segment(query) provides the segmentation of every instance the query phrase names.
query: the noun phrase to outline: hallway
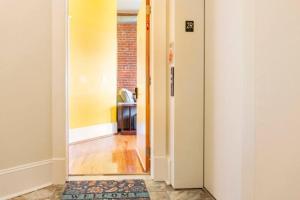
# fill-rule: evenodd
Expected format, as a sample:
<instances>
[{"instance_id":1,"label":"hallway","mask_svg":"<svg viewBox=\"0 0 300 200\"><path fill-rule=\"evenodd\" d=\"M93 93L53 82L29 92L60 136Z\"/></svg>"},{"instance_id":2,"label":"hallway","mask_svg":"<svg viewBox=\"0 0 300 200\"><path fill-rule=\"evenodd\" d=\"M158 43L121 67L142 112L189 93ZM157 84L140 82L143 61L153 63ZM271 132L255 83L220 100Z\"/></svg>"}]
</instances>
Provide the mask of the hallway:
<instances>
[{"instance_id":1,"label":"hallway","mask_svg":"<svg viewBox=\"0 0 300 200\"><path fill-rule=\"evenodd\" d=\"M148 140L141 140L137 131L137 137L113 135L119 131L117 116L117 19L117 0L1 0L0 5L0 56L1 109L0 116L0 200L13 199L19 200L60 199L60 193L69 181L88 180L74 191L79 195L106 195L107 190L121 188L116 194L124 199L123 191L134 195L132 200L145 194L146 185L149 191L144 197L162 200L210 200L204 189L218 200L300 200L300 58L300 0L146 0L151 3L142 11L149 20L143 26L150 34L150 57L150 76L145 80L150 87L151 99L144 104L149 106L149 126L137 122L135 128L145 130L150 134L140 134ZM87 12L69 15L68 1L76 1L76 8L82 8L79 3L93 1L102 11L95 10L96 6L85 6ZM117 184L110 187L98 184L112 175L129 181L121 187ZM143 184L132 184L135 174L141 174L145 178L138 156L145 166L151 170ZM70 66L79 66L80 72L72 82L69 75L77 73ZM79 112L72 119L69 103ZM79 90L75 93L67 87L77 83ZM77 16L93 16L91 20L82 21ZM136 153L135 143L146 145ZM123 18L134 17L136 13L123 13ZM68 50L73 48L73 58L84 57L74 62ZM99 32L111 39L98 40ZM81 38L86 37L70 45L70 38ZM136 96L146 95L142 90L136 89ZM116 71L105 75L100 75L112 68ZM109 93L112 98L103 98L103 93ZM99 190L87 193L92 186ZM76 29L76 34L68 34L71 29ZM83 28L73 26L79 21ZM83 106L77 106L81 102L88 102ZM106 3L114 12L105 8ZM105 173L109 176L97 176ZM105 67L95 70L100 65ZM99 102L97 110L94 105ZM89 174L96 176L79 176Z\"/></svg>"}]
</instances>

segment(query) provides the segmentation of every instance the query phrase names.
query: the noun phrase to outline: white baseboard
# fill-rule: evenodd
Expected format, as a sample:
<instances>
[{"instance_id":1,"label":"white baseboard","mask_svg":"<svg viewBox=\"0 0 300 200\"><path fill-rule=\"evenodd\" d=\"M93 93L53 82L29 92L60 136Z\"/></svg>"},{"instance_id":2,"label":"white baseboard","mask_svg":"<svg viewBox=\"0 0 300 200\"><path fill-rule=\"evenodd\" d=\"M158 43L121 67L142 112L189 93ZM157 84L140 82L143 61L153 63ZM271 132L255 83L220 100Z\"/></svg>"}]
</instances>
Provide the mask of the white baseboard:
<instances>
[{"instance_id":1,"label":"white baseboard","mask_svg":"<svg viewBox=\"0 0 300 200\"><path fill-rule=\"evenodd\" d=\"M67 176L66 159L64 158L53 158L52 163L52 183L57 185L61 185L65 183L67 179L68 175Z\"/></svg>"},{"instance_id":2,"label":"white baseboard","mask_svg":"<svg viewBox=\"0 0 300 200\"><path fill-rule=\"evenodd\" d=\"M72 144L88 140L94 139L96 138L109 136L114 134L117 133L117 123L109 123L107 124L102 124L91 126L73 129L70 129L69 138L69 144Z\"/></svg>"},{"instance_id":3,"label":"white baseboard","mask_svg":"<svg viewBox=\"0 0 300 200\"><path fill-rule=\"evenodd\" d=\"M154 157L154 162L153 173L152 175L154 180L157 181L162 181L169 182L169 159L167 157L161 156Z\"/></svg>"},{"instance_id":4,"label":"white baseboard","mask_svg":"<svg viewBox=\"0 0 300 200\"><path fill-rule=\"evenodd\" d=\"M52 159L21 165L12 168L0 170L0 200L4 200L13 198L54 184L63 184L66 179L65 175L60 173L65 172L65 158L55 158Z\"/></svg>"},{"instance_id":5,"label":"white baseboard","mask_svg":"<svg viewBox=\"0 0 300 200\"><path fill-rule=\"evenodd\" d=\"M172 177L171 173L172 169L172 162L170 157L167 157L167 166L168 164L167 168L168 172L167 177L168 175L166 182L167 185L172 185Z\"/></svg>"},{"instance_id":6,"label":"white baseboard","mask_svg":"<svg viewBox=\"0 0 300 200\"><path fill-rule=\"evenodd\" d=\"M52 184L52 159L38 162L31 163L7 169L0 170L0 200L3 200L12 198L41 188L46 187Z\"/></svg>"}]
</instances>

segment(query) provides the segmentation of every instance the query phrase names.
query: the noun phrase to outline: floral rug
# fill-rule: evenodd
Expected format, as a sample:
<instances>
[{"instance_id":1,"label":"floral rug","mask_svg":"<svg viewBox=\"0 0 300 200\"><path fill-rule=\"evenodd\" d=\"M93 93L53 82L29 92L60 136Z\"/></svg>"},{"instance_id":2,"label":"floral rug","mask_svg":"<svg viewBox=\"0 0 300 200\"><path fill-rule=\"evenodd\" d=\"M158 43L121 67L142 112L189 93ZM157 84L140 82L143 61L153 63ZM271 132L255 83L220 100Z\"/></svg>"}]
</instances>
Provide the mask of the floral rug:
<instances>
[{"instance_id":1,"label":"floral rug","mask_svg":"<svg viewBox=\"0 0 300 200\"><path fill-rule=\"evenodd\" d=\"M144 180L124 180L122 181L75 181L67 182L65 190L62 196L62 200L150 200L149 194L146 187Z\"/></svg>"}]
</instances>

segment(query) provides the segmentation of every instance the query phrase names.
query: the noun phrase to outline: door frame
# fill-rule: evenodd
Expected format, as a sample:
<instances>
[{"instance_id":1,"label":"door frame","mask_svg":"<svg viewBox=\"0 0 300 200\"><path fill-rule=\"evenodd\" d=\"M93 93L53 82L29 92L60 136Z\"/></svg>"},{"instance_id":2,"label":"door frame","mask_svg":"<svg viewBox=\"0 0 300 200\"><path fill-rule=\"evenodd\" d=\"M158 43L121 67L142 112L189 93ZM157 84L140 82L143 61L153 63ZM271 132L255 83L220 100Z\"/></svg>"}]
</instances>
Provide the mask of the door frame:
<instances>
[{"instance_id":1,"label":"door frame","mask_svg":"<svg viewBox=\"0 0 300 200\"><path fill-rule=\"evenodd\" d=\"M170 182L170 161L168 145L167 124L167 64L167 0L151 0L152 9L151 22L151 43L150 52L152 84L150 88L151 94L151 123L150 127L151 135L151 177L157 181L165 181ZM62 184L69 179L68 164L69 159L68 144L69 128L68 121L69 114L68 111L68 91L67 87L68 77L68 51L67 47L68 11L68 4L69 0L52 0L52 80L52 95L52 128L53 156L55 159L53 163L53 183L58 184Z\"/></svg>"},{"instance_id":2,"label":"door frame","mask_svg":"<svg viewBox=\"0 0 300 200\"><path fill-rule=\"evenodd\" d=\"M146 148L146 164L145 168L146 167L145 171L150 173L151 161L151 111L151 102L150 98L151 92L150 93L151 81L151 60L150 62L151 56L151 51L150 53L151 45L150 47L151 43L150 44L151 38L151 4L150 0L146 0L146 51Z\"/></svg>"}]
</instances>

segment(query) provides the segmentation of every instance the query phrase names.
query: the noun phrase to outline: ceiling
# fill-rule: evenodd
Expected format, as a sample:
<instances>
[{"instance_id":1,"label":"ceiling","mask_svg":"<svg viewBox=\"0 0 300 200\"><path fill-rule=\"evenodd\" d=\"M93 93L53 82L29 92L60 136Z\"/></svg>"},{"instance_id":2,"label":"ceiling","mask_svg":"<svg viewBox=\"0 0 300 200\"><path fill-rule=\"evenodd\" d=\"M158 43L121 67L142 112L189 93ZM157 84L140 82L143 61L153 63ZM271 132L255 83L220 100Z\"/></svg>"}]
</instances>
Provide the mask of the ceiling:
<instances>
[{"instance_id":1,"label":"ceiling","mask_svg":"<svg viewBox=\"0 0 300 200\"><path fill-rule=\"evenodd\" d=\"M133 13L137 13L138 9L139 11L141 0L117 0L117 2L118 12L127 13L125 12Z\"/></svg>"}]
</instances>

